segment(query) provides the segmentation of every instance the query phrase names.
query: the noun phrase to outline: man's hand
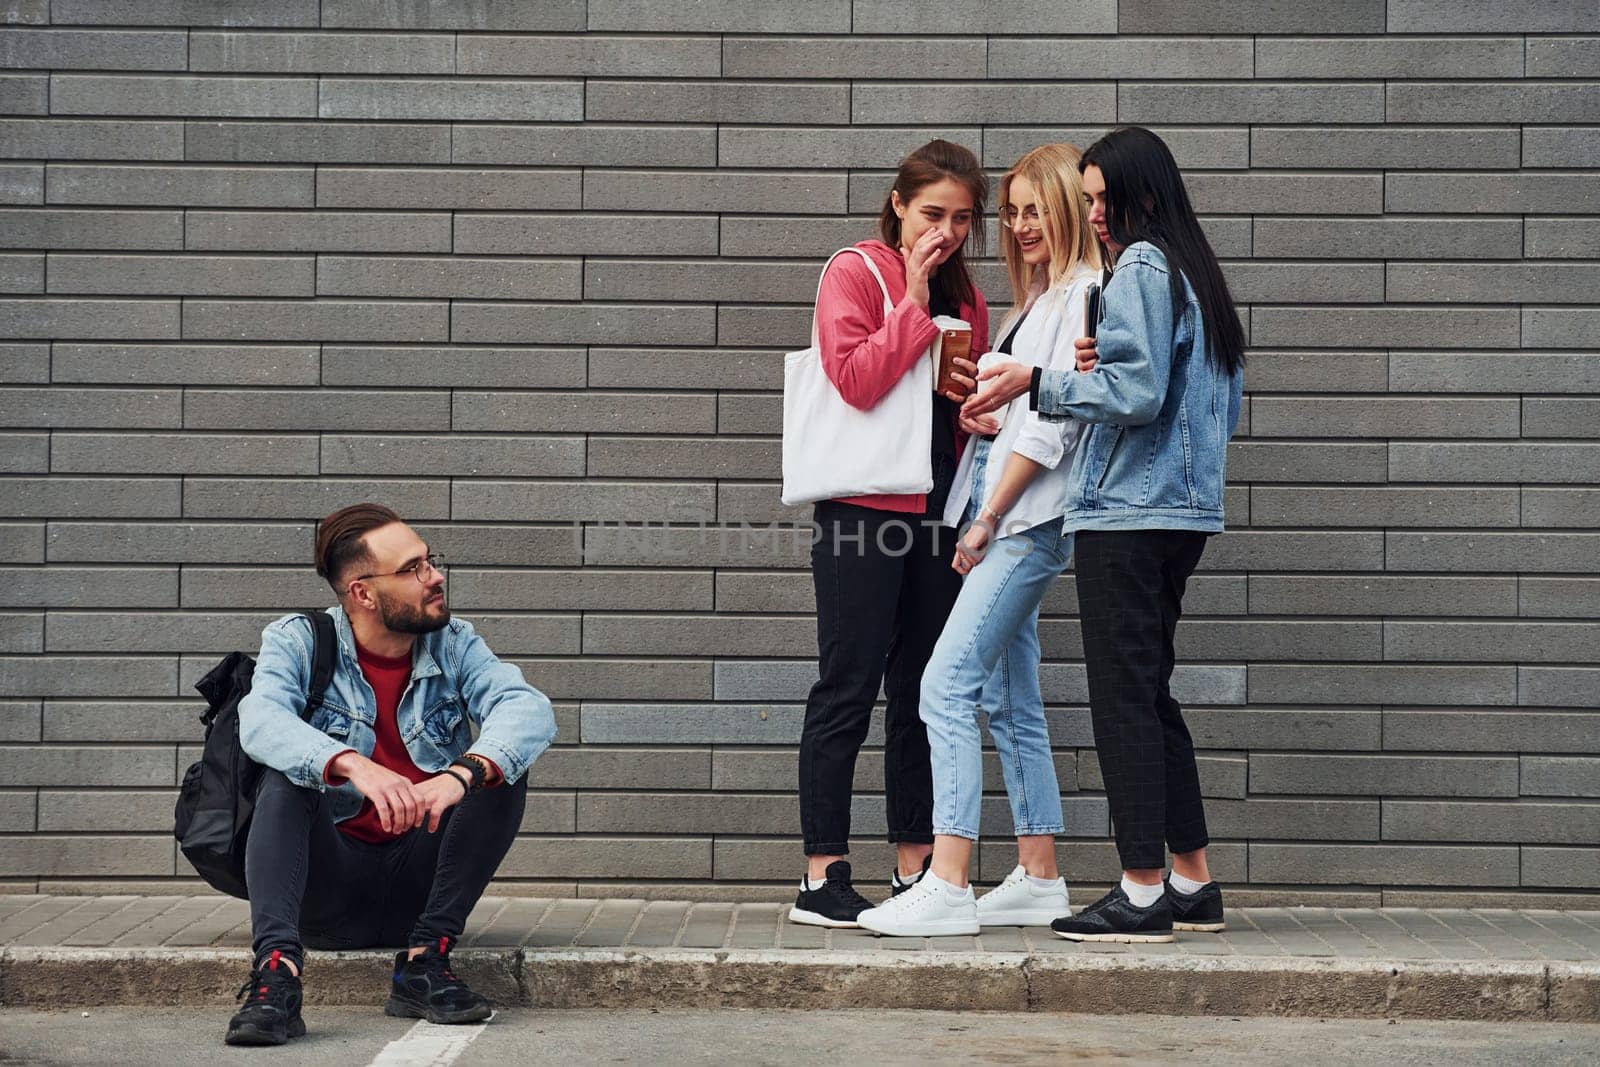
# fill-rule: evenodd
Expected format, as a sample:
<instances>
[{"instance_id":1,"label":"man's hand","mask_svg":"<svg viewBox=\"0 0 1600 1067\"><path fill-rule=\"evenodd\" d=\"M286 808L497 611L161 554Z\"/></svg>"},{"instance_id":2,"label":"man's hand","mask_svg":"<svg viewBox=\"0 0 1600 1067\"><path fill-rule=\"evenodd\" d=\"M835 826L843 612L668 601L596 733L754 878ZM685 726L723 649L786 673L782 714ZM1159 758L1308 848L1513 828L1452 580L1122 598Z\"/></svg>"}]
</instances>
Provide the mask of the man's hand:
<instances>
[{"instance_id":1,"label":"man's hand","mask_svg":"<svg viewBox=\"0 0 1600 1067\"><path fill-rule=\"evenodd\" d=\"M450 772L446 771L415 785L414 789L421 805L419 821L425 821L427 832L433 833L438 830L443 813L459 803L467 793L461 781L462 771Z\"/></svg>"},{"instance_id":2,"label":"man's hand","mask_svg":"<svg viewBox=\"0 0 1600 1067\"><path fill-rule=\"evenodd\" d=\"M425 813L416 787L405 777L384 767L352 750L341 754L329 765L333 775L345 778L367 799L373 803L384 831L390 833L419 826Z\"/></svg>"},{"instance_id":3,"label":"man's hand","mask_svg":"<svg viewBox=\"0 0 1600 1067\"><path fill-rule=\"evenodd\" d=\"M988 383L986 387L982 388L967 399L960 414L970 419L995 411L1020 395L1027 393L1031 385L1032 368L1016 362L1004 362L992 365L979 373L978 378L979 384Z\"/></svg>"}]
</instances>

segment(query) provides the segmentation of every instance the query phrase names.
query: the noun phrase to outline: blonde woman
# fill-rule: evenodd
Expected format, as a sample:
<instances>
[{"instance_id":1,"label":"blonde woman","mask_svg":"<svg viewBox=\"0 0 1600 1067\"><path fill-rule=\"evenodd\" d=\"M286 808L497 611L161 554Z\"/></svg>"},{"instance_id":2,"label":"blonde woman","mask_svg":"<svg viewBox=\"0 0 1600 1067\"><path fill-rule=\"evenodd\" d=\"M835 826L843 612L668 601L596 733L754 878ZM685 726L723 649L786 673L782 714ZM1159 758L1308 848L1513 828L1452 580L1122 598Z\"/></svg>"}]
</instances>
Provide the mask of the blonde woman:
<instances>
[{"instance_id":1,"label":"blonde woman","mask_svg":"<svg viewBox=\"0 0 1600 1067\"><path fill-rule=\"evenodd\" d=\"M1002 414L962 421L978 443L965 451L945 518L964 527L951 567L966 579L923 675L919 714L928 731L934 783L934 848L930 871L910 890L860 915L858 925L881 934L915 936L979 933L980 926L1045 925L1069 913L1066 886L1056 867L1055 838L1065 827L1038 677L1041 656L1036 626L1043 596L1071 559L1072 535L1064 529L1070 461L1080 430L1078 422L1041 420L1022 397ZM1061 372L1074 368L1075 342L1084 332L1088 289L1098 278L1099 247L1089 223L1075 146L1054 143L1031 150L1002 178L999 196L1002 252L1011 280L1013 310L998 331L1003 340L981 365L1007 360ZM968 881L973 844L978 837L982 779L978 708L986 711L1011 804L1020 863L998 888L976 899Z\"/></svg>"}]
</instances>

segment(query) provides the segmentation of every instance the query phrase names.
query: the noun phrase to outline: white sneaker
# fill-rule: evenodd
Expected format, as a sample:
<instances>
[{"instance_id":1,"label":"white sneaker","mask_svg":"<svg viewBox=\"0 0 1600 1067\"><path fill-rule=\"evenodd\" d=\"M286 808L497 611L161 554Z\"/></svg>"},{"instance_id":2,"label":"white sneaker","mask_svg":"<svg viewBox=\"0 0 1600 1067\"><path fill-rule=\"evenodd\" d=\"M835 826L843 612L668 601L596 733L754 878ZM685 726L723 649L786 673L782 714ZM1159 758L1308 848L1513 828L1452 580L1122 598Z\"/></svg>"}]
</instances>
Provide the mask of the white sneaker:
<instances>
[{"instance_id":1,"label":"white sneaker","mask_svg":"<svg viewBox=\"0 0 1600 1067\"><path fill-rule=\"evenodd\" d=\"M1049 926L1052 921L1070 915L1067 887L1063 878L1058 878L1048 886L1040 887L1027 877L1025 868L1019 865L997 886L977 899L975 909L981 926Z\"/></svg>"},{"instance_id":2,"label":"white sneaker","mask_svg":"<svg viewBox=\"0 0 1600 1067\"><path fill-rule=\"evenodd\" d=\"M928 936L977 935L980 931L974 896L970 889L962 896L952 895L953 888L930 873L922 877L910 888L881 905L860 913L856 919L859 926L876 934L894 936Z\"/></svg>"}]
</instances>

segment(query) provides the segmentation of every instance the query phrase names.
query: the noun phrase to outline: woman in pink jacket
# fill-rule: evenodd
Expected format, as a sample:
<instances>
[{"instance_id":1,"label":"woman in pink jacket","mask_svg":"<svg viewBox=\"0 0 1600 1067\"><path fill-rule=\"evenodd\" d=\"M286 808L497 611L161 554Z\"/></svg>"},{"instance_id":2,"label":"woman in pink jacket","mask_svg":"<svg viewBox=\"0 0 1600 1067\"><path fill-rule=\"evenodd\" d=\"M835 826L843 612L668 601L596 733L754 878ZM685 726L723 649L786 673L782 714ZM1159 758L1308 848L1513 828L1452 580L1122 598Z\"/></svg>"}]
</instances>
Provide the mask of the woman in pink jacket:
<instances>
[{"instance_id":1,"label":"woman in pink jacket","mask_svg":"<svg viewBox=\"0 0 1600 1067\"><path fill-rule=\"evenodd\" d=\"M871 906L852 886L848 849L854 768L880 686L887 692L884 776L888 838L898 852L891 890L910 888L925 869L933 844L931 767L927 735L919 717L919 680L960 589L961 578L950 567L957 531L941 523L966 434L958 426L959 402L971 388L976 368L968 361L958 367L957 387L934 397L930 466L934 488L927 494L844 497L815 505L818 537L811 552L818 621L820 679L809 693L799 754L799 797L807 869L790 921L830 927L855 927L857 914ZM909 372L939 333L932 317L947 314L973 326L973 358L988 347L987 306L972 280L965 254L971 239L981 244L987 181L975 155L960 145L937 139L911 153L902 163L879 219L879 238L856 245L878 267L893 308L885 315L883 292L861 255L836 258L821 279L816 315L822 367L846 403L869 411Z\"/></svg>"}]
</instances>

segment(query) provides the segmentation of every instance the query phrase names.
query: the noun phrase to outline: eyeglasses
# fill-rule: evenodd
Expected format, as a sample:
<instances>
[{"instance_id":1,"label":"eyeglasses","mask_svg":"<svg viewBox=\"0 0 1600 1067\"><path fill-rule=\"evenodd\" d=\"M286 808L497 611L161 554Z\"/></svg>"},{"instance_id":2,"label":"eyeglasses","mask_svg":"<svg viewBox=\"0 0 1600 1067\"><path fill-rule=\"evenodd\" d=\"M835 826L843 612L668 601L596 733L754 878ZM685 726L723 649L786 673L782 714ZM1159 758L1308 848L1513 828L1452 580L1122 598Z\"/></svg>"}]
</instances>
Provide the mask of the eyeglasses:
<instances>
[{"instance_id":1,"label":"eyeglasses","mask_svg":"<svg viewBox=\"0 0 1600 1067\"><path fill-rule=\"evenodd\" d=\"M1015 229L1019 223L1034 228L1040 224L1042 213L1036 205L1031 204L1019 212L1015 205L1007 204L1001 208L1000 216L1003 224L1009 228Z\"/></svg>"},{"instance_id":2,"label":"eyeglasses","mask_svg":"<svg viewBox=\"0 0 1600 1067\"><path fill-rule=\"evenodd\" d=\"M441 553L431 553L415 563L393 572L362 575L350 581L366 580L371 578L404 575L414 576L419 584L426 585L428 577L423 573L443 575L446 560Z\"/></svg>"}]
</instances>

